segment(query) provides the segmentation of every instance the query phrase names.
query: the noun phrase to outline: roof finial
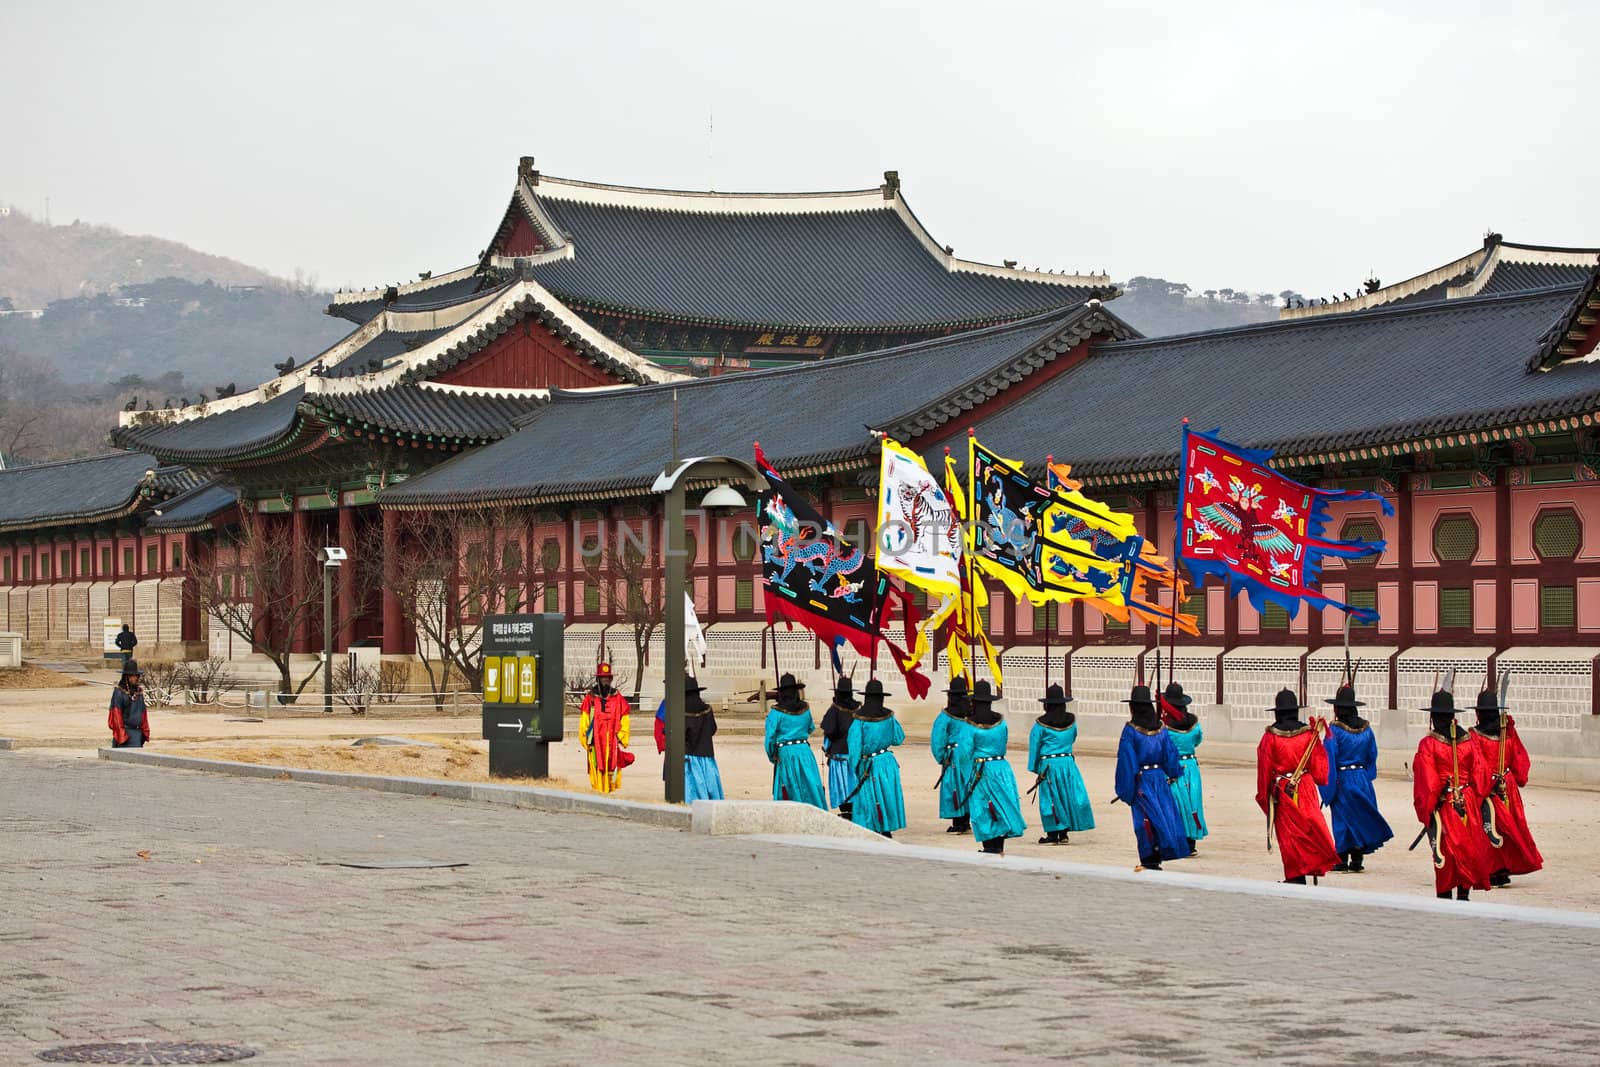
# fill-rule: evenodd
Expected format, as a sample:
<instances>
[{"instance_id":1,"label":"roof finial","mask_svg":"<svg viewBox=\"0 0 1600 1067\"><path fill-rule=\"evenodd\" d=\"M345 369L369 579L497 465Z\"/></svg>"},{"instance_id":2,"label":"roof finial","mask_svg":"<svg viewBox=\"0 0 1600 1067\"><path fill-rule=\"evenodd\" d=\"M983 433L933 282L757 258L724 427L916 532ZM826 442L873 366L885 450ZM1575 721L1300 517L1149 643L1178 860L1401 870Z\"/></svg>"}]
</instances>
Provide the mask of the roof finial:
<instances>
[{"instance_id":1,"label":"roof finial","mask_svg":"<svg viewBox=\"0 0 1600 1067\"><path fill-rule=\"evenodd\" d=\"M884 182L881 189L884 200L893 200L898 196L900 185L898 170L886 170L884 174Z\"/></svg>"},{"instance_id":2,"label":"roof finial","mask_svg":"<svg viewBox=\"0 0 1600 1067\"><path fill-rule=\"evenodd\" d=\"M519 180L531 186L537 186L539 182L539 172L535 167L535 156L522 156L519 161L518 174Z\"/></svg>"}]
</instances>

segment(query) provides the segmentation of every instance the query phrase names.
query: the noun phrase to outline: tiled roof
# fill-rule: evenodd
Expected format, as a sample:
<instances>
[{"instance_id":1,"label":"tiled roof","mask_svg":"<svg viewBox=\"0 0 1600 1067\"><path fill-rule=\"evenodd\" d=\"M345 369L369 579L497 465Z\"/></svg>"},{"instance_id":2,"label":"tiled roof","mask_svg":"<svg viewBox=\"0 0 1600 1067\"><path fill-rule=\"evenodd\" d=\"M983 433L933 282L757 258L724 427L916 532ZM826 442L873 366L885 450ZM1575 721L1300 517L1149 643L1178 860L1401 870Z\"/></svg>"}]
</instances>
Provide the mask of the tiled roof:
<instances>
[{"instance_id":1,"label":"tiled roof","mask_svg":"<svg viewBox=\"0 0 1600 1067\"><path fill-rule=\"evenodd\" d=\"M577 306L707 324L843 331L984 324L1014 319L1116 293L1109 280L1096 276L1058 276L964 261L937 247L892 186L840 194L696 194L595 185L545 177L532 186L522 185L512 210L528 203L531 221L571 255L537 255L531 262L532 273L554 294Z\"/></svg>"},{"instance_id":2,"label":"tiled roof","mask_svg":"<svg viewBox=\"0 0 1600 1067\"><path fill-rule=\"evenodd\" d=\"M1536 289L1576 285L1583 283L1595 269L1590 265L1572 264L1539 264L1501 261L1479 293L1488 294L1527 291Z\"/></svg>"},{"instance_id":3,"label":"tiled roof","mask_svg":"<svg viewBox=\"0 0 1600 1067\"><path fill-rule=\"evenodd\" d=\"M138 502L140 488L146 484L147 473L158 470L157 461L151 456L133 452L117 452L85 459L46 463L0 471L0 529L26 529L71 522L80 522L112 517L130 511ZM151 474L150 483L154 487L157 475Z\"/></svg>"},{"instance_id":4,"label":"tiled roof","mask_svg":"<svg viewBox=\"0 0 1600 1067\"><path fill-rule=\"evenodd\" d=\"M795 471L858 463L876 448L868 427L910 432L949 420L1027 376L1092 334L1134 337L1136 333L1094 302L1016 322L883 351L799 366L603 393L553 392L550 402L507 439L451 460L380 494L380 504L397 507L574 498L606 492L643 490L673 457L673 394L678 394L678 455L749 455L758 439L775 465Z\"/></svg>"},{"instance_id":5,"label":"tiled roof","mask_svg":"<svg viewBox=\"0 0 1600 1067\"><path fill-rule=\"evenodd\" d=\"M168 460L194 464L244 457L281 445L297 432L297 406L305 391L303 387L294 387L267 401L180 422L123 425L113 431L113 439L120 445L150 450Z\"/></svg>"},{"instance_id":6,"label":"tiled roof","mask_svg":"<svg viewBox=\"0 0 1600 1067\"><path fill-rule=\"evenodd\" d=\"M464 269L397 288L394 300L386 304L384 299L385 289L339 294L326 310L330 314L360 324L368 321L385 308L403 311L427 310L449 306L496 286L496 280L478 273L473 267Z\"/></svg>"},{"instance_id":7,"label":"tiled roof","mask_svg":"<svg viewBox=\"0 0 1600 1067\"><path fill-rule=\"evenodd\" d=\"M214 482L205 482L166 502L144 523L147 529L169 532L184 532L206 528L215 515L235 505L238 499L236 490Z\"/></svg>"},{"instance_id":8,"label":"tiled roof","mask_svg":"<svg viewBox=\"0 0 1600 1067\"><path fill-rule=\"evenodd\" d=\"M1087 477L1169 472L1176 467L1181 420L1205 431L1218 426L1227 438L1247 446L1276 448L1286 458L1370 445L1384 445L1600 410L1600 363L1572 363L1541 374L1526 367L1545 335L1572 307L1578 290L1565 288L1384 309L1155 339L1101 344L1082 362L976 427L980 441L1001 453L1034 463L1051 454Z\"/></svg>"},{"instance_id":9,"label":"tiled roof","mask_svg":"<svg viewBox=\"0 0 1600 1067\"><path fill-rule=\"evenodd\" d=\"M544 401L541 396L526 392L517 393L447 389L402 383L371 391L336 394L312 394L305 402L333 419L345 419L361 426L425 435L476 440L494 440L509 434L517 420L533 411Z\"/></svg>"}]
</instances>

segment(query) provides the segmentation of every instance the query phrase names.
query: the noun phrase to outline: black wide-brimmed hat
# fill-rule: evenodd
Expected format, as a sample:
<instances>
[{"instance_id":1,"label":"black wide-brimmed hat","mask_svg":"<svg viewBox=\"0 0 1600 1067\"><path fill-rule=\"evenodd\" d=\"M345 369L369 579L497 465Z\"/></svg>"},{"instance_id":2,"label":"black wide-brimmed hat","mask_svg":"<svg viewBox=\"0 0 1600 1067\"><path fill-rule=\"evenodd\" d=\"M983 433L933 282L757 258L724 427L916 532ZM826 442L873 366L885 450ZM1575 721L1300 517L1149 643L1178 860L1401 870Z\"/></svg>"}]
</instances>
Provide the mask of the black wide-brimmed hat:
<instances>
[{"instance_id":1,"label":"black wide-brimmed hat","mask_svg":"<svg viewBox=\"0 0 1600 1067\"><path fill-rule=\"evenodd\" d=\"M1179 708L1186 707L1192 703L1192 698L1186 695L1181 685L1175 681L1171 681L1165 688L1162 695L1164 700L1169 704Z\"/></svg>"},{"instance_id":2,"label":"black wide-brimmed hat","mask_svg":"<svg viewBox=\"0 0 1600 1067\"><path fill-rule=\"evenodd\" d=\"M1446 690L1439 690L1432 695L1429 707L1420 709L1434 714L1443 714L1454 715L1458 713L1458 709L1454 706L1453 694Z\"/></svg>"},{"instance_id":3,"label":"black wide-brimmed hat","mask_svg":"<svg viewBox=\"0 0 1600 1067\"><path fill-rule=\"evenodd\" d=\"M965 676L959 675L950 680L949 688L945 691L946 695L961 697L965 697L970 696Z\"/></svg>"},{"instance_id":4,"label":"black wide-brimmed hat","mask_svg":"<svg viewBox=\"0 0 1600 1067\"><path fill-rule=\"evenodd\" d=\"M992 693L989 683L986 679L980 679L975 683L971 695L971 699L974 705L983 706L991 705L997 697Z\"/></svg>"},{"instance_id":5,"label":"black wide-brimmed hat","mask_svg":"<svg viewBox=\"0 0 1600 1067\"><path fill-rule=\"evenodd\" d=\"M864 698L868 700L877 700L881 702L884 696L884 688L882 682L874 678L867 682L863 692Z\"/></svg>"},{"instance_id":6,"label":"black wide-brimmed hat","mask_svg":"<svg viewBox=\"0 0 1600 1067\"><path fill-rule=\"evenodd\" d=\"M1154 704L1153 696L1149 686L1141 684L1133 686L1129 698L1120 701L1127 704Z\"/></svg>"},{"instance_id":7,"label":"black wide-brimmed hat","mask_svg":"<svg viewBox=\"0 0 1600 1067\"><path fill-rule=\"evenodd\" d=\"M1065 694L1061 684L1052 684L1048 688L1040 703L1047 707L1058 706L1064 706L1074 699L1070 696Z\"/></svg>"},{"instance_id":8,"label":"black wide-brimmed hat","mask_svg":"<svg viewBox=\"0 0 1600 1067\"><path fill-rule=\"evenodd\" d=\"M1498 712L1504 710L1505 706L1499 703L1498 696L1492 689L1484 689L1477 695L1475 711L1479 712L1494 711Z\"/></svg>"},{"instance_id":9,"label":"black wide-brimmed hat","mask_svg":"<svg viewBox=\"0 0 1600 1067\"><path fill-rule=\"evenodd\" d=\"M121 673L124 676L142 675L142 669L139 664L134 660L130 659L123 664Z\"/></svg>"},{"instance_id":10,"label":"black wide-brimmed hat","mask_svg":"<svg viewBox=\"0 0 1600 1067\"><path fill-rule=\"evenodd\" d=\"M787 672L781 675L777 688L779 692L804 690L805 686L803 682L797 681L794 675Z\"/></svg>"},{"instance_id":11,"label":"black wide-brimmed hat","mask_svg":"<svg viewBox=\"0 0 1600 1067\"><path fill-rule=\"evenodd\" d=\"M1283 688L1276 694L1273 712L1298 711L1305 707L1299 700L1297 694L1291 689Z\"/></svg>"},{"instance_id":12,"label":"black wide-brimmed hat","mask_svg":"<svg viewBox=\"0 0 1600 1067\"><path fill-rule=\"evenodd\" d=\"M836 680L835 689L835 697L849 700L853 700L853 690L852 681L849 676L841 674Z\"/></svg>"},{"instance_id":13,"label":"black wide-brimmed hat","mask_svg":"<svg viewBox=\"0 0 1600 1067\"><path fill-rule=\"evenodd\" d=\"M685 675L685 691L686 695L704 692L705 688L699 686L696 678L691 675Z\"/></svg>"},{"instance_id":14,"label":"black wide-brimmed hat","mask_svg":"<svg viewBox=\"0 0 1600 1067\"><path fill-rule=\"evenodd\" d=\"M1350 685L1343 685L1338 688L1334 698L1324 700L1336 708L1354 708L1365 706L1365 702L1356 699L1354 687Z\"/></svg>"}]
</instances>

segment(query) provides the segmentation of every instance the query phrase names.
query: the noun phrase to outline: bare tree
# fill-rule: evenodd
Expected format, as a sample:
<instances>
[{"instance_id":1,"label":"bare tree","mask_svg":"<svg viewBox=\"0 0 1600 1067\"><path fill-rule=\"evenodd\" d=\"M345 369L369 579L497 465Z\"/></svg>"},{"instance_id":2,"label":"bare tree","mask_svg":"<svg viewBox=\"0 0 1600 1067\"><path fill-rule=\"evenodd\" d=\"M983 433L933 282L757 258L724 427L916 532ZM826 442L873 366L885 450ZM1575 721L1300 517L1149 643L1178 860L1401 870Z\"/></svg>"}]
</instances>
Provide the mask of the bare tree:
<instances>
[{"instance_id":1,"label":"bare tree","mask_svg":"<svg viewBox=\"0 0 1600 1067\"><path fill-rule=\"evenodd\" d=\"M249 515L244 522L220 532L212 553L190 555L188 569L200 610L235 635L249 642L253 650L266 656L279 672L279 693L298 695L321 671L321 661L297 686L292 683L291 660L298 638L321 621L323 608L322 581L313 546L303 546L304 557L296 555L292 538L267 532L264 523ZM357 567L355 597L337 599L333 616L334 633L340 631L355 617L379 578L376 567Z\"/></svg>"},{"instance_id":2,"label":"bare tree","mask_svg":"<svg viewBox=\"0 0 1600 1067\"><path fill-rule=\"evenodd\" d=\"M526 517L508 509L481 508L457 511L409 513L407 517L405 542L386 563L387 574L400 603L400 610L416 636L417 653L427 675L436 708L442 711L454 683L471 691L481 688L482 656L480 642L485 614L518 612L525 607L524 592L535 601L543 587L528 589L529 571L519 530L526 530Z\"/></svg>"},{"instance_id":3,"label":"bare tree","mask_svg":"<svg viewBox=\"0 0 1600 1067\"><path fill-rule=\"evenodd\" d=\"M635 657L635 668L631 682L631 696L637 700L645 677L647 650L656 630L664 624L665 614L658 566L642 545L620 530L614 541L583 557L586 579L599 589L604 610L618 618L630 629Z\"/></svg>"}]
</instances>

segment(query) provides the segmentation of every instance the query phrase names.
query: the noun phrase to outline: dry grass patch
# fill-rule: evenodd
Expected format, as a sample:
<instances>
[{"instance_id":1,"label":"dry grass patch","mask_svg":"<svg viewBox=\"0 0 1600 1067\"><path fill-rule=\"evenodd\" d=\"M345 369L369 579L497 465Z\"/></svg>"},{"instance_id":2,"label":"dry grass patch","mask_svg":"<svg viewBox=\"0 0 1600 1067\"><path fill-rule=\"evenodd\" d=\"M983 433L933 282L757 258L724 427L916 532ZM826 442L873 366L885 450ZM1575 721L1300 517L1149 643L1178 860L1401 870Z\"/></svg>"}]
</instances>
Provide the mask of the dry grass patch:
<instances>
[{"instance_id":1,"label":"dry grass patch","mask_svg":"<svg viewBox=\"0 0 1600 1067\"><path fill-rule=\"evenodd\" d=\"M417 736L410 739L431 742L431 746L351 745L347 742L325 743L225 743L188 746L188 754L214 759L353 773L431 778L459 781L490 782L486 743L446 738ZM552 788L573 789L573 783L561 777L525 781ZM178 753L178 745L162 749ZM500 783L507 779L491 779Z\"/></svg>"},{"instance_id":2,"label":"dry grass patch","mask_svg":"<svg viewBox=\"0 0 1600 1067\"><path fill-rule=\"evenodd\" d=\"M87 684L84 680L56 671L33 664L25 664L21 668L0 670L0 689L13 690L70 688Z\"/></svg>"}]
</instances>

